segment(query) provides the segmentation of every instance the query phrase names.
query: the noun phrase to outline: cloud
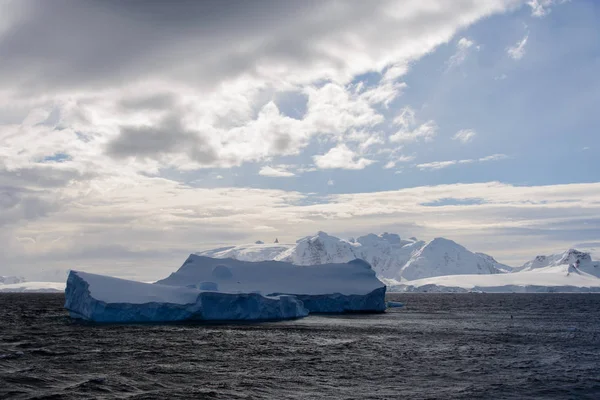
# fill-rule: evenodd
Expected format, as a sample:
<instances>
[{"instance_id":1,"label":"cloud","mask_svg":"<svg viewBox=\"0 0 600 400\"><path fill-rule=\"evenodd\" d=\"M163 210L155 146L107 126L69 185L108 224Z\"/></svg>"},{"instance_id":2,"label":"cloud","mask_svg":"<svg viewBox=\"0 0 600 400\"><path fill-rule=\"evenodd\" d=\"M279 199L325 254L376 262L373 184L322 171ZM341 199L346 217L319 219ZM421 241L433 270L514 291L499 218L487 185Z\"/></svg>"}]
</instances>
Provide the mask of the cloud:
<instances>
[{"instance_id":1,"label":"cloud","mask_svg":"<svg viewBox=\"0 0 600 400\"><path fill-rule=\"evenodd\" d=\"M4 31L5 40L0 48L0 58L11 61L0 66L0 74L5 82L28 89L62 90L83 85L101 87L121 85L134 79L164 77L175 81L182 79L200 87L213 88L225 80L237 78L247 74L252 79L286 79L293 82L306 82L322 78L344 80L371 68L405 64L429 52L436 46L449 40L456 31L486 16L507 10L513 2L498 0L483 3L464 1L459 5L439 3L435 8L421 2L383 1L376 5L341 3L329 1L294 4L266 1L254 6L242 1L212 2L179 2L172 4L157 2L150 4L111 2L99 4L95 2L66 2L51 6L42 1L25 0L8 3L6 13L13 16ZM384 36L378 34L383 30L389 33ZM172 60L186 60L180 64Z\"/></svg>"},{"instance_id":2,"label":"cloud","mask_svg":"<svg viewBox=\"0 0 600 400\"><path fill-rule=\"evenodd\" d=\"M528 38L528 34L527 33L524 37L513 46L507 48L507 52L510 57L515 60L520 60L525 54L525 47L527 43Z\"/></svg>"},{"instance_id":3,"label":"cloud","mask_svg":"<svg viewBox=\"0 0 600 400\"><path fill-rule=\"evenodd\" d=\"M427 163L418 164L416 165L419 169L424 170L436 170L445 168L454 165L458 163L458 160L452 160L448 161L438 161Z\"/></svg>"},{"instance_id":4,"label":"cloud","mask_svg":"<svg viewBox=\"0 0 600 400\"><path fill-rule=\"evenodd\" d=\"M0 27L0 88L0 115L5 104L20 109L39 105L40 114L31 118L57 118L56 127L76 137L62 142L60 151L73 157L75 164L107 165L107 155L115 167L154 173L163 169L190 170L209 167L230 167L280 156L299 154L315 136L332 136L339 140L352 130L374 128L386 120L374 107L388 107L407 86L399 80L408 70L410 64L452 39L456 32L489 15L509 11L512 2L502 0L480 3L462 0L460 6L441 3L434 8L420 2L383 1L374 6L326 1L308 4L286 4L270 0L251 6L243 1L211 2L188 2L139 4L127 2L62 2L52 5L36 0L6 2ZM297 119L288 117L272 100L285 91L307 97L306 112ZM351 89L354 78L365 73L381 74L378 82L354 94ZM54 151L41 157L57 152L42 128L29 124L30 135ZM5 113L15 119L15 112Z\"/></svg>"},{"instance_id":5,"label":"cloud","mask_svg":"<svg viewBox=\"0 0 600 400\"><path fill-rule=\"evenodd\" d=\"M438 128L435 121L431 120L419 125L417 124L416 113L409 105L400 110L397 116L393 120L393 124L400 128L397 132L389 136L389 141L393 143L410 143L422 140L426 142L433 140L437 133Z\"/></svg>"},{"instance_id":6,"label":"cloud","mask_svg":"<svg viewBox=\"0 0 600 400\"><path fill-rule=\"evenodd\" d=\"M462 64L473 49L479 50L479 46L475 44L475 42L465 37L461 37L456 44L456 52L450 57L446 63L448 70Z\"/></svg>"},{"instance_id":7,"label":"cloud","mask_svg":"<svg viewBox=\"0 0 600 400\"><path fill-rule=\"evenodd\" d=\"M272 177L292 177L296 175L282 167L276 168L269 166L264 166L259 170L259 175L263 176Z\"/></svg>"},{"instance_id":8,"label":"cloud","mask_svg":"<svg viewBox=\"0 0 600 400\"><path fill-rule=\"evenodd\" d=\"M393 121L394 125L401 127L403 129L408 129L414 126L416 122L415 116L416 112L411 107L407 106L400 110L399 114L395 117Z\"/></svg>"},{"instance_id":9,"label":"cloud","mask_svg":"<svg viewBox=\"0 0 600 400\"><path fill-rule=\"evenodd\" d=\"M182 152L187 153L189 157L200 164L209 165L217 160L216 149L210 146L208 142L197 133L187 130L182 126L178 116L174 115L165 119L158 124L146 126L121 126L119 135L108 143L106 152L109 156L117 158L134 157L158 157L162 154Z\"/></svg>"},{"instance_id":10,"label":"cloud","mask_svg":"<svg viewBox=\"0 0 600 400\"><path fill-rule=\"evenodd\" d=\"M361 157L356 153L350 149L344 144L339 144L339 145L329 150L326 154L313 156L313 159L317 167L323 169L341 169L358 170L363 169L376 161Z\"/></svg>"},{"instance_id":11,"label":"cloud","mask_svg":"<svg viewBox=\"0 0 600 400\"><path fill-rule=\"evenodd\" d=\"M478 159L479 162L494 161L502 160L505 159L509 158L507 155L503 154L495 154L493 155L492 155L484 157Z\"/></svg>"},{"instance_id":12,"label":"cloud","mask_svg":"<svg viewBox=\"0 0 600 400\"><path fill-rule=\"evenodd\" d=\"M552 10L548 7L555 2L552 0L530 0L526 3L531 9L531 15L539 18L543 17L549 14Z\"/></svg>"},{"instance_id":13,"label":"cloud","mask_svg":"<svg viewBox=\"0 0 600 400\"><path fill-rule=\"evenodd\" d=\"M368 103L373 104L383 104L387 108L392 101L402 94L403 90L407 88L407 84L403 82L392 82L383 80L383 82L372 88L368 89L361 93L361 98L365 99Z\"/></svg>"},{"instance_id":14,"label":"cloud","mask_svg":"<svg viewBox=\"0 0 600 400\"><path fill-rule=\"evenodd\" d=\"M427 142L432 141L435 136L436 136L438 128L434 120L430 120L420 125L412 130L401 130L395 133L389 137L389 141L396 143L407 143L416 142L420 140Z\"/></svg>"},{"instance_id":15,"label":"cloud","mask_svg":"<svg viewBox=\"0 0 600 400\"><path fill-rule=\"evenodd\" d=\"M457 140L463 143L467 143L473 140L477 133L474 130L470 129L465 129L458 131L452 138L453 140Z\"/></svg>"},{"instance_id":16,"label":"cloud","mask_svg":"<svg viewBox=\"0 0 600 400\"><path fill-rule=\"evenodd\" d=\"M399 163L403 163L413 161L416 157L413 155L401 155L397 156L393 154L390 156L391 160L384 166L384 169L389 169L393 168Z\"/></svg>"},{"instance_id":17,"label":"cloud","mask_svg":"<svg viewBox=\"0 0 600 400\"><path fill-rule=\"evenodd\" d=\"M476 159L449 160L447 161L438 161L427 163L417 164L416 167L423 171L428 170L437 170L446 168L454 165L461 164L467 164L481 162L485 162L502 160L508 158L508 156L503 154L496 154Z\"/></svg>"},{"instance_id":18,"label":"cloud","mask_svg":"<svg viewBox=\"0 0 600 400\"><path fill-rule=\"evenodd\" d=\"M329 186L333 186L335 182L333 180L329 179L327 182L328 187Z\"/></svg>"}]
</instances>

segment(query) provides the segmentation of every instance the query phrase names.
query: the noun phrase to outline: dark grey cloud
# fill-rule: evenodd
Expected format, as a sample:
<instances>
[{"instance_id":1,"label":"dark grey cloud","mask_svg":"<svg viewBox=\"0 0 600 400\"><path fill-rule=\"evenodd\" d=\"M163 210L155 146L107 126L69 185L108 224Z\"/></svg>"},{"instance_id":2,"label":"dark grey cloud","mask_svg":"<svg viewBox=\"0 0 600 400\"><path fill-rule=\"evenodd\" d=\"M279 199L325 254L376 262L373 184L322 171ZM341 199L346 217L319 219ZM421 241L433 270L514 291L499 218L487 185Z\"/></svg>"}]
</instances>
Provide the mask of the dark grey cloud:
<instances>
[{"instance_id":1,"label":"dark grey cloud","mask_svg":"<svg viewBox=\"0 0 600 400\"><path fill-rule=\"evenodd\" d=\"M241 39L271 37L271 31L291 25L295 19L318 8L318 1L286 2L272 0L258 1L205 0L201 1L126 1L58 0L50 2L42 0L21 0L10 5L17 8L7 32L0 38L0 81L4 84L15 83L32 90L79 86L87 86L126 83L130 80L155 75L166 69L180 73L183 63L204 83L216 83L219 76L234 75L249 68L253 61L235 48ZM292 43L277 42L275 51L294 52Z\"/></svg>"},{"instance_id":2,"label":"dark grey cloud","mask_svg":"<svg viewBox=\"0 0 600 400\"><path fill-rule=\"evenodd\" d=\"M107 144L106 153L113 158L120 159L130 157L138 157L156 159L163 155L175 153L186 153L193 160L201 164L211 164L217 160L217 154L205 138L198 133L186 129L181 125L180 117L176 114L171 114L160 123L156 125L142 126L125 126L121 127L119 136Z\"/></svg>"},{"instance_id":3,"label":"dark grey cloud","mask_svg":"<svg viewBox=\"0 0 600 400\"><path fill-rule=\"evenodd\" d=\"M92 172L82 172L74 168L58 168L49 164L41 163L37 165L32 165L14 170L3 170L0 166L0 186L11 187L46 189L58 188L66 186L69 182L76 181L86 181L93 178L97 175Z\"/></svg>"},{"instance_id":4,"label":"dark grey cloud","mask_svg":"<svg viewBox=\"0 0 600 400\"><path fill-rule=\"evenodd\" d=\"M324 63L343 68L349 61L335 53L329 54L317 45L322 39L357 28L364 29L376 25L387 2L339 1L307 0L303 1L183 0L164 1L74 0L19 0L9 4L19 12L12 12L8 29L0 38L0 84L14 87L26 95L50 90L57 91L84 87L88 89L114 87L148 78L169 78L206 88L213 87L224 79L242 74L257 74L260 66L283 63L301 68ZM416 15L417 20L400 26L406 36L425 34L430 28L429 23L442 23L449 17L448 10L432 11ZM450 12L456 15L473 6L473 0L462 0Z\"/></svg>"},{"instance_id":5,"label":"dark grey cloud","mask_svg":"<svg viewBox=\"0 0 600 400\"><path fill-rule=\"evenodd\" d=\"M34 220L45 216L54 211L58 210L60 206L57 202L50 199L42 193L17 187L4 186L0 186L0 227L6 225L16 223L25 220Z\"/></svg>"},{"instance_id":6,"label":"dark grey cloud","mask_svg":"<svg viewBox=\"0 0 600 400\"><path fill-rule=\"evenodd\" d=\"M124 98L118 103L120 107L127 110L153 110L162 111L166 109L171 109L175 107L177 103L175 95L168 93L158 93L145 96L140 96Z\"/></svg>"}]
</instances>

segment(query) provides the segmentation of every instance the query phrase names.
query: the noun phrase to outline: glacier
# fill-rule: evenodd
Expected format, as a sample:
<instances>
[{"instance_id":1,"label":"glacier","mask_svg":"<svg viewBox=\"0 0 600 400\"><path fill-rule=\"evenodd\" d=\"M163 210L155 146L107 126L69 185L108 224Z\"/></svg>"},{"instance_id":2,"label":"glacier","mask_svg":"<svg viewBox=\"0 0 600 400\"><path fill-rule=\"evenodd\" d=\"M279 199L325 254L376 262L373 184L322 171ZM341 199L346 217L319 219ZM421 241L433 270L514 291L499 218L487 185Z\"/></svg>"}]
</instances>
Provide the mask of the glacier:
<instances>
[{"instance_id":1,"label":"glacier","mask_svg":"<svg viewBox=\"0 0 600 400\"><path fill-rule=\"evenodd\" d=\"M73 317L96 322L115 323L195 321L244 321L277 320L300 318L311 313L384 312L386 308L385 298L386 286L377 279L369 264L361 260L354 260L348 263L313 266L299 266L288 263L271 261L257 263L190 255L181 268L165 279L152 283L139 282L72 270L67 278L65 307Z\"/></svg>"},{"instance_id":2,"label":"glacier","mask_svg":"<svg viewBox=\"0 0 600 400\"><path fill-rule=\"evenodd\" d=\"M145 283L77 271L71 271L67 280L65 307L73 318L103 323L174 322L181 321L246 321L291 319L305 317L309 313L300 300L292 296L263 296L257 293L226 293L195 288L179 287ZM215 289L214 285L210 288Z\"/></svg>"}]
</instances>

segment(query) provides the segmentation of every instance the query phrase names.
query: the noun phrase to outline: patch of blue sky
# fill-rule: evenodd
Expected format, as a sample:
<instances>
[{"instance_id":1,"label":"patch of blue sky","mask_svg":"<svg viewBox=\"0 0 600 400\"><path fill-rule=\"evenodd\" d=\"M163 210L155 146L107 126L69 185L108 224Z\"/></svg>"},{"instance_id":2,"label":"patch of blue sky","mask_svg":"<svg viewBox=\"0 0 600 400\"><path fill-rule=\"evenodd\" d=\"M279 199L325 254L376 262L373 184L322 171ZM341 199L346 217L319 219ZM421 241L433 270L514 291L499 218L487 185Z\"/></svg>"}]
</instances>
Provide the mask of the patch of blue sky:
<instances>
[{"instance_id":1,"label":"patch of blue sky","mask_svg":"<svg viewBox=\"0 0 600 400\"><path fill-rule=\"evenodd\" d=\"M64 162L72 160L72 158L70 155L63 153L55 153L55 154L48 156L44 157L41 161L43 163L49 163L53 162L58 163Z\"/></svg>"},{"instance_id":2,"label":"patch of blue sky","mask_svg":"<svg viewBox=\"0 0 600 400\"><path fill-rule=\"evenodd\" d=\"M481 198L443 198L430 202L422 203L420 205L433 207L450 206L473 205L477 205L484 204L485 200Z\"/></svg>"}]
</instances>

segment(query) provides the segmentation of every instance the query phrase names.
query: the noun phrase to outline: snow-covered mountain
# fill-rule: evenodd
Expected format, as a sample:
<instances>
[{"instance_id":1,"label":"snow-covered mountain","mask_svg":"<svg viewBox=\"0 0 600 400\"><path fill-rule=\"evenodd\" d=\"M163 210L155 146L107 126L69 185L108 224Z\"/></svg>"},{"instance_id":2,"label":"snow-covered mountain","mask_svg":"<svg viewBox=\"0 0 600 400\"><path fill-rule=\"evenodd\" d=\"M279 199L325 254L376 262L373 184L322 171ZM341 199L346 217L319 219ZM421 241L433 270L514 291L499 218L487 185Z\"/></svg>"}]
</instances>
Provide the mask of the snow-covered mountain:
<instances>
[{"instance_id":1,"label":"snow-covered mountain","mask_svg":"<svg viewBox=\"0 0 600 400\"><path fill-rule=\"evenodd\" d=\"M412 256L400 270L398 274L403 280L413 280L438 276L454 275L477 274L496 274L505 272L497 268L495 261L492 257L471 252L464 247L451 240L440 238L436 238L427 243Z\"/></svg>"},{"instance_id":2,"label":"snow-covered mountain","mask_svg":"<svg viewBox=\"0 0 600 400\"><path fill-rule=\"evenodd\" d=\"M499 263L490 256L479 253L473 253L462 246L448 239L439 238L426 242L411 238L403 241L398 234L384 233L380 235L371 234L348 240L343 240L320 231L316 235L301 238L294 244L275 243L271 244L250 244L223 248L201 252L196 254L218 258L232 258L244 261L256 261L273 260L289 262L298 265L312 265L348 262L357 258L363 259L371 265L378 276L383 279L404 280L453 274L497 274L511 269Z\"/></svg>"},{"instance_id":3,"label":"snow-covered mountain","mask_svg":"<svg viewBox=\"0 0 600 400\"><path fill-rule=\"evenodd\" d=\"M546 256L544 255L540 255L520 267L514 268L514 272L522 272L538 270L544 270L548 271L552 269L560 270L560 271L564 270L568 272L564 267L571 267L571 270L575 269L576 270L600 278L600 261L593 261L591 257L590 253L582 252L574 249L570 249L562 253L559 253Z\"/></svg>"},{"instance_id":4,"label":"snow-covered mountain","mask_svg":"<svg viewBox=\"0 0 600 400\"><path fill-rule=\"evenodd\" d=\"M26 282L25 278L24 277L16 276L0 276L0 285L16 284Z\"/></svg>"}]
</instances>

